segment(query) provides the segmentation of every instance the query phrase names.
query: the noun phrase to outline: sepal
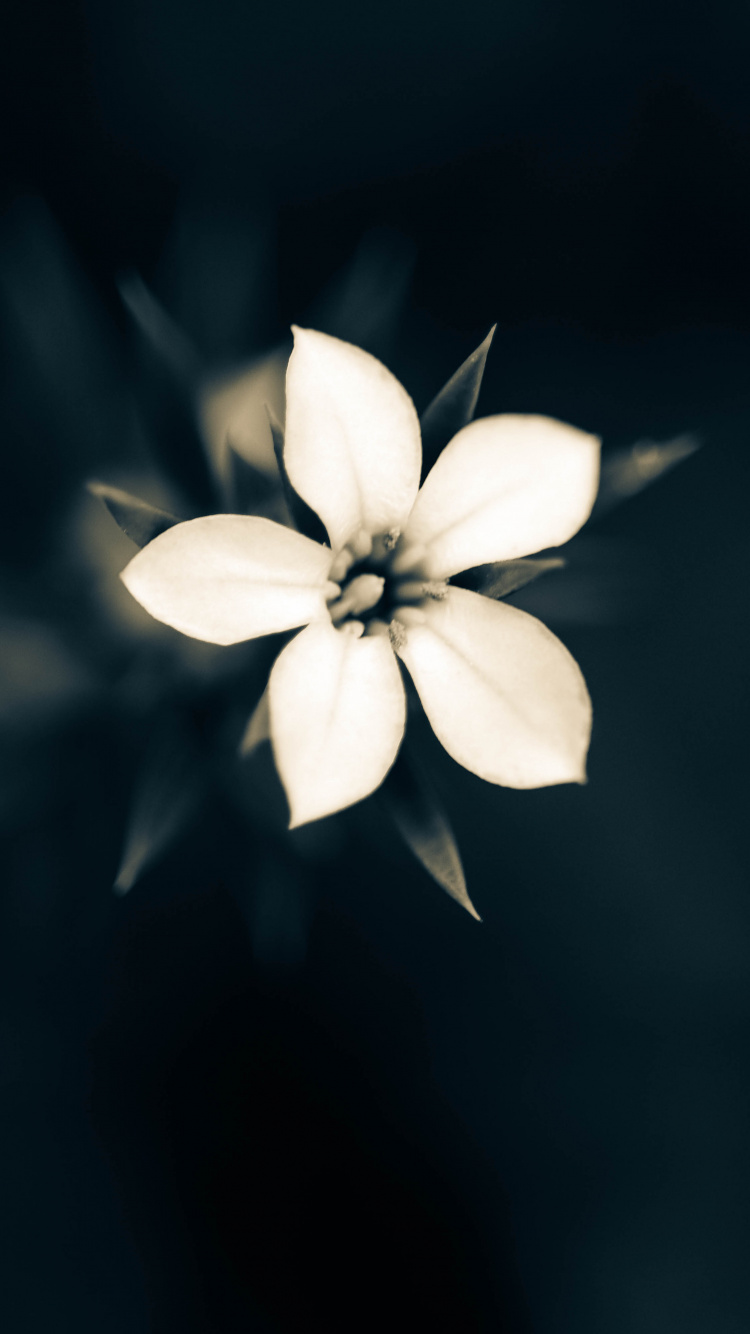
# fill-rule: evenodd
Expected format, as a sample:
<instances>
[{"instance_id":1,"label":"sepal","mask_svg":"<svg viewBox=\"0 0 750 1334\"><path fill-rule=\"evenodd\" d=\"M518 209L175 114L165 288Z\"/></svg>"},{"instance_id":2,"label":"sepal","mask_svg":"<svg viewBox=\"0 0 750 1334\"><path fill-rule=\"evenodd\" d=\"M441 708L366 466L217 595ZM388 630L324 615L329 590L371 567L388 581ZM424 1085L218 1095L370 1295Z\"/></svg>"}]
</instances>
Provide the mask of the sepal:
<instances>
[{"instance_id":1,"label":"sepal","mask_svg":"<svg viewBox=\"0 0 750 1334\"><path fill-rule=\"evenodd\" d=\"M291 483L284 460L284 433L283 428L270 407L266 403L266 410L272 437L274 452L278 468L285 500L292 522L299 532L317 542L324 544L328 544L328 535L322 522L316 513L301 497Z\"/></svg>"},{"instance_id":2,"label":"sepal","mask_svg":"<svg viewBox=\"0 0 750 1334\"><path fill-rule=\"evenodd\" d=\"M120 281L120 294L133 322L141 365L141 406L148 430L148 440L163 467L200 514L214 512L217 507L216 485L197 423L197 396L201 373L201 363L182 331L177 327L137 274L131 274Z\"/></svg>"},{"instance_id":3,"label":"sepal","mask_svg":"<svg viewBox=\"0 0 750 1334\"><path fill-rule=\"evenodd\" d=\"M503 598L518 590L549 571L562 568L566 565L566 561L558 556L548 558L521 558L478 566L459 575L454 581L458 585L493 599Z\"/></svg>"},{"instance_id":4,"label":"sepal","mask_svg":"<svg viewBox=\"0 0 750 1334\"><path fill-rule=\"evenodd\" d=\"M165 720L147 751L135 785L119 866L113 887L116 892L123 895L133 888L146 869L168 850L189 823L206 791L206 774L197 742L189 718L178 716Z\"/></svg>"},{"instance_id":5,"label":"sepal","mask_svg":"<svg viewBox=\"0 0 750 1334\"><path fill-rule=\"evenodd\" d=\"M422 475L426 475L444 448L457 433L472 420L476 407L487 358L496 326L494 325L484 340L464 362L448 381L429 405L420 419L423 452Z\"/></svg>"},{"instance_id":6,"label":"sepal","mask_svg":"<svg viewBox=\"0 0 750 1334\"><path fill-rule=\"evenodd\" d=\"M692 434L685 434L662 443L643 441L624 449L614 451L602 458L600 486L592 516L595 520L623 501L630 499L678 464L692 455L700 448L700 441Z\"/></svg>"},{"instance_id":7,"label":"sepal","mask_svg":"<svg viewBox=\"0 0 750 1334\"><path fill-rule=\"evenodd\" d=\"M247 724L240 743L239 752L241 758L245 758L254 752L264 741L270 741L270 714L268 698L268 686L263 692Z\"/></svg>"},{"instance_id":8,"label":"sepal","mask_svg":"<svg viewBox=\"0 0 750 1334\"><path fill-rule=\"evenodd\" d=\"M477 920L482 921L469 897L459 851L450 825L432 784L417 759L407 736L379 794L380 800L409 849L436 883Z\"/></svg>"},{"instance_id":9,"label":"sepal","mask_svg":"<svg viewBox=\"0 0 750 1334\"><path fill-rule=\"evenodd\" d=\"M87 483L87 490L100 500L125 534L142 549L154 538L181 521L177 517L148 503L119 488L93 480Z\"/></svg>"}]
</instances>

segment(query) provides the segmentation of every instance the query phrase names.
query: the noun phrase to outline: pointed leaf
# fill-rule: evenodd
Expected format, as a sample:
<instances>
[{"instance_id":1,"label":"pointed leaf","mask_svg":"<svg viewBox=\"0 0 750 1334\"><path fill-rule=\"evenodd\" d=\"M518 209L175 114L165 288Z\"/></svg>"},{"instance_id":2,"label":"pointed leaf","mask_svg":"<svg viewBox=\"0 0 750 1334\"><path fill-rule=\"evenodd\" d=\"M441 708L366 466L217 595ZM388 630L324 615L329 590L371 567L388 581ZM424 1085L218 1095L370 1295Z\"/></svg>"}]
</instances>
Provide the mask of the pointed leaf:
<instances>
[{"instance_id":1,"label":"pointed leaf","mask_svg":"<svg viewBox=\"0 0 750 1334\"><path fill-rule=\"evenodd\" d=\"M457 433L473 419L488 354L496 326L494 325L484 340L458 369L422 414L421 422L423 454L422 475L426 475L444 448Z\"/></svg>"},{"instance_id":2,"label":"pointed leaf","mask_svg":"<svg viewBox=\"0 0 750 1334\"><path fill-rule=\"evenodd\" d=\"M592 517L598 518L618 504L635 495L682 461L695 453L700 446L699 440L693 435L685 434L662 443L644 441L622 450L615 451L602 458L601 476L599 492Z\"/></svg>"},{"instance_id":3,"label":"pointed leaf","mask_svg":"<svg viewBox=\"0 0 750 1334\"><path fill-rule=\"evenodd\" d=\"M133 274L120 281L120 293L136 329L141 366L140 405L148 431L148 439L163 466L199 512L213 512L216 508L216 490L215 481L197 423L197 401L201 371L200 362L187 340L139 277Z\"/></svg>"},{"instance_id":4,"label":"pointed leaf","mask_svg":"<svg viewBox=\"0 0 750 1334\"><path fill-rule=\"evenodd\" d=\"M325 527L316 513L299 495L290 481L284 459L284 433L283 428L270 407L265 405L272 436L274 452L278 467L285 499L292 521L296 529L316 542L327 544L328 536Z\"/></svg>"},{"instance_id":5,"label":"pointed leaf","mask_svg":"<svg viewBox=\"0 0 750 1334\"><path fill-rule=\"evenodd\" d=\"M457 578L456 583L489 598L496 599L505 597L551 570L563 568L567 562L558 556L548 558L522 558L479 566L465 572Z\"/></svg>"},{"instance_id":6,"label":"pointed leaf","mask_svg":"<svg viewBox=\"0 0 750 1334\"><path fill-rule=\"evenodd\" d=\"M134 790L120 864L113 887L118 894L125 894L132 888L143 873L172 844L187 825L206 789L206 777L197 743L189 720L185 718L170 718L163 723L148 749Z\"/></svg>"},{"instance_id":7,"label":"pointed leaf","mask_svg":"<svg viewBox=\"0 0 750 1334\"><path fill-rule=\"evenodd\" d=\"M270 713L268 699L268 687L265 688L249 720L240 744L239 752L242 757L247 757L265 741L270 740Z\"/></svg>"},{"instance_id":8,"label":"pointed leaf","mask_svg":"<svg viewBox=\"0 0 750 1334\"><path fill-rule=\"evenodd\" d=\"M460 855L449 823L432 785L416 758L407 736L394 764L383 785L381 799L407 846L433 879L477 920L481 920L468 895Z\"/></svg>"},{"instance_id":9,"label":"pointed leaf","mask_svg":"<svg viewBox=\"0 0 750 1334\"><path fill-rule=\"evenodd\" d=\"M100 500L125 534L141 548L146 545L159 534L181 521L177 517L142 500L119 488L96 481L91 481L86 485L89 492Z\"/></svg>"}]
</instances>

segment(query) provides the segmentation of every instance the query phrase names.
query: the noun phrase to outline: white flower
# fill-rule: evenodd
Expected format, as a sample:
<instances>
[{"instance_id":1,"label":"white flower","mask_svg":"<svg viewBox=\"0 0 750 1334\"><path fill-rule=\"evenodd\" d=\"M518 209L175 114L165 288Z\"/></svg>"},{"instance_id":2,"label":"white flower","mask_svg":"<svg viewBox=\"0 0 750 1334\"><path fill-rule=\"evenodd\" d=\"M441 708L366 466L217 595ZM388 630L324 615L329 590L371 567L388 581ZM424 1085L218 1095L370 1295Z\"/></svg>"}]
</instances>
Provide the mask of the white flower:
<instances>
[{"instance_id":1,"label":"white flower","mask_svg":"<svg viewBox=\"0 0 750 1334\"><path fill-rule=\"evenodd\" d=\"M133 559L121 575L128 589L153 617L197 639L224 645L305 626L282 650L271 672L268 695L274 756L288 797L292 827L326 816L367 796L382 783L398 752L406 721L406 699L397 657L406 665L437 738L456 761L487 781L522 789L584 780L592 711L584 679L569 651L538 620L514 607L448 584L450 577L482 563L514 559L568 541L590 514L598 484L599 440L547 417L502 415L471 422L450 441L420 489L421 445L418 417L406 391L379 361L356 347L313 330L295 330L295 347L288 366L285 465L294 488L326 525L330 548L265 518L221 513L177 524L155 538Z\"/></svg>"}]
</instances>

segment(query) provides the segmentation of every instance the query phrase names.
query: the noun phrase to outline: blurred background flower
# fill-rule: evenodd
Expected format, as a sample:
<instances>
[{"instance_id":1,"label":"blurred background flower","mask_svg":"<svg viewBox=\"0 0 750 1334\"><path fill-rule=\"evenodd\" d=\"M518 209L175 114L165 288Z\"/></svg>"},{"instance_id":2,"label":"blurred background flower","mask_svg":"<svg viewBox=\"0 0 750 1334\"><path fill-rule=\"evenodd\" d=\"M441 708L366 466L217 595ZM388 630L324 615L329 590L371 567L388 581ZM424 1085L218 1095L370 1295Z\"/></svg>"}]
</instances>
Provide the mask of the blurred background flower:
<instances>
[{"instance_id":1,"label":"blurred background flower","mask_svg":"<svg viewBox=\"0 0 750 1334\"><path fill-rule=\"evenodd\" d=\"M745 820L748 353L750 124L745 17L729 5L714 15L634 7L383 5L371 10L98 0L83 5L35 1L9 10L0 255L0 420L2 427L0 807L5 849L2 1022L10 1327L172 1331L432 1329L744 1331L748 1323L745 1118L748 931ZM366 806L355 825L298 845L248 838L248 811L280 815L262 749L239 798L214 774L208 794L186 783L183 838L163 846L127 895L110 893L119 871L127 883L153 801L144 755L182 774L216 735L215 700L262 665L233 661L228 682L211 649L186 651L118 594L117 574L135 549L83 484L94 475L185 517L227 467L227 443L262 470L271 460L256 401L275 398L290 322L322 328L380 355L423 407L498 320L479 413L540 411L603 436L613 497L630 495L571 544L569 565L511 596L563 634L584 671L597 707L588 787L525 793L487 791L423 740L431 776L458 835L482 928L437 891ZM638 486L700 438L704 448L656 486ZM177 484L172 459L191 449L191 481Z\"/></svg>"}]
</instances>

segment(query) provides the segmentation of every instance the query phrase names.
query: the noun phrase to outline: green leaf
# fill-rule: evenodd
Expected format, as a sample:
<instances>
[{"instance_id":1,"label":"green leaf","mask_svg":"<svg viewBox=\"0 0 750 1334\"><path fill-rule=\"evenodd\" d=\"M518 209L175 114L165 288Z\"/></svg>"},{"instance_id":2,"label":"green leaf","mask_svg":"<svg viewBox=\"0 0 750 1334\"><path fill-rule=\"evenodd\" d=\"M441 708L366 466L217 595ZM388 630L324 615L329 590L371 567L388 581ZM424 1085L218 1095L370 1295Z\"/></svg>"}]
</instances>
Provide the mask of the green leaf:
<instances>
[{"instance_id":1,"label":"green leaf","mask_svg":"<svg viewBox=\"0 0 750 1334\"><path fill-rule=\"evenodd\" d=\"M417 760L407 738L402 745L400 752L380 791L380 799L410 850L434 880L477 920L481 920L468 895L461 859L450 825L429 778Z\"/></svg>"},{"instance_id":2,"label":"green leaf","mask_svg":"<svg viewBox=\"0 0 750 1334\"><path fill-rule=\"evenodd\" d=\"M324 525L313 509L298 495L289 478L284 461L284 438L283 429L270 407L265 404L272 436L274 452L281 479L285 500L294 526L304 535L324 545L328 545L328 538Z\"/></svg>"},{"instance_id":3,"label":"green leaf","mask_svg":"<svg viewBox=\"0 0 750 1334\"><path fill-rule=\"evenodd\" d=\"M423 476L427 473L451 439L472 420L476 407L487 357L496 326L494 325L484 340L454 374L423 413L420 421L423 447Z\"/></svg>"},{"instance_id":4,"label":"green leaf","mask_svg":"<svg viewBox=\"0 0 750 1334\"><path fill-rule=\"evenodd\" d=\"M507 596L551 570L563 568L566 564L565 559L558 557L548 558L526 558L503 561L475 567L459 576L454 582L471 590L493 599L499 599Z\"/></svg>"},{"instance_id":5,"label":"green leaf","mask_svg":"<svg viewBox=\"0 0 750 1334\"><path fill-rule=\"evenodd\" d=\"M643 441L627 448L615 451L603 457L599 491L592 517L598 518L623 501L632 497L698 450L701 442L693 435L685 434L662 443Z\"/></svg>"},{"instance_id":6,"label":"green leaf","mask_svg":"<svg viewBox=\"0 0 750 1334\"><path fill-rule=\"evenodd\" d=\"M96 481L89 481L86 486L90 493L100 499L124 533L140 547L144 547L155 537L181 521L177 517L152 505L119 488Z\"/></svg>"},{"instance_id":7,"label":"green leaf","mask_svg":"<svg viewBox=\"0 0 750 1334\"><path fill-rule=\"evenodd\" d=\"M206 790L206 775L193 729L188 718L176 716L164 720L153 736L135 784L120 863L113 887L118 894L125 894L133 887L146 869L165 852L187 826Z\"/></svg>"},{"instance_id":8,"label":"green leaf","mask_svg":"<svg viewBox=\"0 0 750 1334\"><path fill-rule=\"evenodd\" d=\"M197 396L202 374L201 363L189 342L139 277L135 273L122 279L119 285L123 301L131 317L136 336L140 364L139 405L147 430L149 441L160 463L199 513L215 513L218 507L215 480L198 426Z\"/></svg>"}]
</instances>

